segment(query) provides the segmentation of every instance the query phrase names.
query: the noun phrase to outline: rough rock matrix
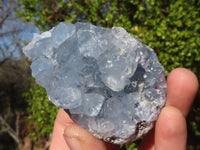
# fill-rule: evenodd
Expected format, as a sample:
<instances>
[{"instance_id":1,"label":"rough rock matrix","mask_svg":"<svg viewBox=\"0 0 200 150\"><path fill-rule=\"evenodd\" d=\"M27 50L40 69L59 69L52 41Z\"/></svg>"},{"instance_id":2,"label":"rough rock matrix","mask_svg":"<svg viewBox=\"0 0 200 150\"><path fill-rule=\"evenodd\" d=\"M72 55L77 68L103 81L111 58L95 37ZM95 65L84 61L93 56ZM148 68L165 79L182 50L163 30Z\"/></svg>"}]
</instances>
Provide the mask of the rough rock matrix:
<instances>
[{"instance_id":1,"label":"rough rock matrix","mask_svg":"<svg viewBox=\"0 0 200 150\"><path fill-rule=\"evenodd\" d=\"M95 136L109 142L120 144L135 140L148 132L153 126L159 114L161 109L165 102L166 92L166 85L164 69L157 59L156 55L151 48L143 44L138 38L134 38L121 27L114 27L110 29L95 26L89 23L80 23L72 24L63 22L52 29L39 35L35 34L33 39L23 50L26 56L30 58L32 62L31 68L33 77L35 77L38 84L42 85L46 89L49 99L58 107L69 109L72 119L80 125L88 130Z\"/></svg>"}]
</instances>

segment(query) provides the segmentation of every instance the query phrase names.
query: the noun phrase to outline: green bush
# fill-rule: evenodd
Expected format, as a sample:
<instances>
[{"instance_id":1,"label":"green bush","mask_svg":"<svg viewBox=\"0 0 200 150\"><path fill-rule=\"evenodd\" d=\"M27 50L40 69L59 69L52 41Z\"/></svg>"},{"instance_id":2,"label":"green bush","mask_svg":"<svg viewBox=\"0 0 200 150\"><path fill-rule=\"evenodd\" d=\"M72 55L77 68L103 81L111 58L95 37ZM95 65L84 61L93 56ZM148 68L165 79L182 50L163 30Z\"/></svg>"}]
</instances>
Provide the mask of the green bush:
<instances>
[{"instance_id":1,"label":"green bush","mask_svg":"<svg viewBox=\"0 0 200 150\"><path fill-rule=\"evenodd\" d=\"M97 25L108 27L117 26L121 26L123 27L134 36L141 38L142 41L154 49L158 55L159 59L166 69L166 75L173 69L177 67L184 67L190 69L196 73L200 73L199 61L200 63L200 2L195 0L187 1L189 0L171 0L167 1L147 0L125 0L121 1L111 0L100 0L96 1L90 0L80 0L76 1L72 0L67 1L61 0L57 1L53 0L48 1L42 0L20 0L22 9L17 13L26 21L32 21L42 30L47 30L59 23L60 21L75 22L79 21L90 22Z\"/></svg>"},{"instance_id":2,"label":"green bush","mask_svg":"<svg viewBox=\"0 0 200 150\"><path fill-rule=\"evenodd\" d=\"M29 125L29 136L35 141L37 141L42 144L43 140L47 139L49 134L52 132L55 118L58 110L58 108L48 100L48 98L46 94L46 90L42 87L35 83L35 81L32 77L30 80L31 82L31 86L29 91L23 94L23 95L27 100L28 106L27 110L30 115L27 121Z\"/></svg>"},{"instance_id":3,"label":"green bush","mask_svg":"<svg viewBox=\"0 0 200 150\"><path fill-rule=\"evenodd\" d=\"M166 72L166 75L175 68L180 67L184 67L192 70L200 79L200 1L196 0L159 0L104 0L67 0L69 1L61 0L20 0L18 15L22 17L25 21L34 22L37 27L42 30L47 30L56 25L61 21L71 22L74 23L78 21L86 22L90 22L96 25L107 27L118 26L122 26L135 37L139 37L143 42L153 48L157 54L160 61L165 68ZM43 117L38 117L42 115L39 112L41 108L48 110L50 114L55 115L55 108L51 110L52 104L41 105L44 103L41 99L47 99L46 94L44 90L32 90L32 96L35 100L31 99L29 110L36 111L34 119L41 118L40 122L48 124L45 127L49 132L52 125L45 122L50 120L51 115ZM190 139L196 138L200 130L200 122L197 116L200 112L200 102L196 101L192 111L192 117L189 117L188 122L191 127L188 131L197 133ZM37 132L38 136L42 133ZM39 130L45 130L43 129L38 129Z\"/></svg>"}]
</instances>

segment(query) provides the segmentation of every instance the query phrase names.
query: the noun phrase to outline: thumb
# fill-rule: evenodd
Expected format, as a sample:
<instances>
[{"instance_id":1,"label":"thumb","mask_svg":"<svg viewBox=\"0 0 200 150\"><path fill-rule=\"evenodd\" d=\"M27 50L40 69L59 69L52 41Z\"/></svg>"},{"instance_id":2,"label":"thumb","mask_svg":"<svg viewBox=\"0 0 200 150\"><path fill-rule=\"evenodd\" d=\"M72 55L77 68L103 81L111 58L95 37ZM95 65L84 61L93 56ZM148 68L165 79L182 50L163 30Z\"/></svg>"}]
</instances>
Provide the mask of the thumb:
<instances>
[{"instance_id":1,"label":"thumb","mask_svg":"<svg viewBox=\"0 0 200 150\"><path fill-rule=\"evenodd\" d=\"M115 150L119 149L119 145L115 145L104 142L98 139L89 133L90 132L86 130L79 126L75 124L74 125L70 125L65 128L64 133L64 138L67 144L70 148L72 150L93 150L95 148L97 150L104 150L108 149L111 150Z\"/></svg>"}]
</instances>

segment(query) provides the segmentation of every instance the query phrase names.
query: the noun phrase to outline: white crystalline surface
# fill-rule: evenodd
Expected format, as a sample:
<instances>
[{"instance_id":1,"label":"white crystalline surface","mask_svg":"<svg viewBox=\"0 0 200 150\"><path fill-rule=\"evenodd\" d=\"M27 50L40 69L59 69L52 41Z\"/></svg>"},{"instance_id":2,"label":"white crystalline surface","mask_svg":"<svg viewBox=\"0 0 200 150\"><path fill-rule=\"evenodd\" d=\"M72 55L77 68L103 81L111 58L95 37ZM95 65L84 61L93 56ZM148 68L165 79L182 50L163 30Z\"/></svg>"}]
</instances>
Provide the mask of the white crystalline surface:
<instances>
[{"instance_id":1,"label":"white crystalline surface","mask_svg":"<svg viewBox=\"0 0 200 150\"><path fill-rule=\"evenodd\" d=\"M45 87L49 98L56 106L69 110L72 119L92 133L95 136L106 141L118 144L129 142L137 139L149 131L153 126L165 102L166 90L166 85L164 69L157 59L156 55L151 48L143 44L138 38L134 38L121 27L114 27L110 29L95 26L89 23L80 23L72 24L63 22L58 25L49 31L45 32L40 35L35 35L33 41L26 46L23 50L26 55L32 60L31 70L32 68L32 74L36 79L37 83Z\"/></svg>"}]
</instances>

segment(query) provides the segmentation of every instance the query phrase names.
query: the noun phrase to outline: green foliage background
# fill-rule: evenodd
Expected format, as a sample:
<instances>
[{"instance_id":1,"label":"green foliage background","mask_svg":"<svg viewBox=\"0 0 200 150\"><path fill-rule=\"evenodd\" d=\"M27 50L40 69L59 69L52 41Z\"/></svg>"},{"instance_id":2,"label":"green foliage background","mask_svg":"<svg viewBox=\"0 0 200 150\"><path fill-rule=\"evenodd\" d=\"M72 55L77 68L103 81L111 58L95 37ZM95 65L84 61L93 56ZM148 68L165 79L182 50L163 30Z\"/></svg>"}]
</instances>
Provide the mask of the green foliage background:
<instances>
[{"instance_id":1,"label":"green foliage background","mask_svg":"<svg viewBox=\"0 0 200 150\"><path fill-rule=\"evenodd\" d=\"M49 29L62 21L70 22L74 23L78 21L85 22L90 22L96 25L105 27L122 26L135 37L139 37L143 42L154 49L157 54L160 61L166 70L166 75L175 68L180 67L184 67L192 70L200 79L200 1L196 0L138 0L67 0L20 0L19 10L18 15L22 17L24 21L33 22L40 29L44 31ZM44 89L32 89L33 87L30 90L31 96L29 95L30 103L29 101L30 106L29 111L32 115L31 117L39 117L44 124L48 119L53 119L55 114L50 111L56 111L55 107L46 102L47 98L45 95ZM194 138L199 138L200 124L200 101L196 100L195 104L192 110L189 120L190 133L194 135ZM46 123L46 131L43 133L51 133L50 129L53 125L53 120L49 123ZM50 114L41 115L39 114L47 110ZM40 131L40 127L35 124L36 130ZM36 132L37 136L40 137L44 135ZM45 106L41 104L45 102ZM198 94L198 100L200 96Z\"/></svg>"},{"instance_id":2,"label":"green foliage background","mask_svg":"<svg viewBox=\"0 0 200 150\"><path fill-rule=\"evenodd\" d=\"M30 114L30 115L27 121L29 125L29 135L36 143L40 145L41 144L46 140L48 139L50 134L52 131L54 122L58 109L56 106L49 101L45 89L37 84L35 82L34 78L30 78L31 86L28 92L24 93L23 95L27 100L28 106L27 110Z\"/></svg>"}]
</instances>

